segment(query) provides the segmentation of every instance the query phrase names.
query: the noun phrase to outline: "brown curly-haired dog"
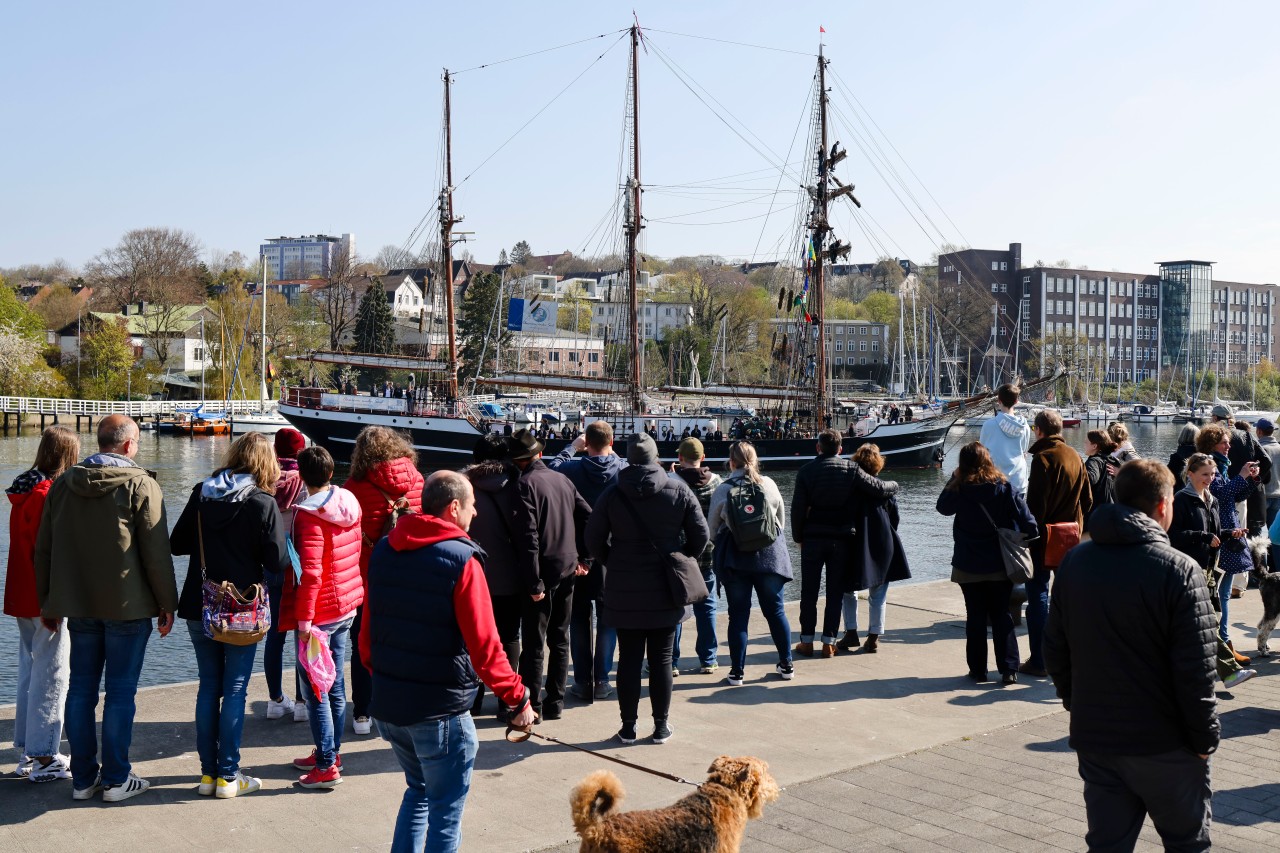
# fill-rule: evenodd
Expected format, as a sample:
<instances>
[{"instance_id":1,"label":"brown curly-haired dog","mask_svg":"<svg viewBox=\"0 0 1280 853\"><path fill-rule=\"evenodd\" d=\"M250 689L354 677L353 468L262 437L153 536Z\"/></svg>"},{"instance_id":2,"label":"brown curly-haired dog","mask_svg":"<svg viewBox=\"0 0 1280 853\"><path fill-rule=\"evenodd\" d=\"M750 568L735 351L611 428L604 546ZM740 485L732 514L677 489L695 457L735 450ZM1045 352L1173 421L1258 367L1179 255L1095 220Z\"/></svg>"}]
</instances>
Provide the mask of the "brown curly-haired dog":
<instances>
[{"instance_id":1,"label":"brown curly-haired dog","mask_svg":"<svg viewBox=\"0 0 1280 853\"><path fill-rule=\"evenodd\" d=\"M761 816L764 805L777 799L780 791L765 762L757 758L720 756L710 765L708 779L693 793L666 808L622 813L616 811L624 796L622 785L613 773L601 770L589 775L571 793L571 811L576 830L582 839L579 853L649 853L654 850L675 853L738 853L747 821Z\"/></svg>"}]
</instances>

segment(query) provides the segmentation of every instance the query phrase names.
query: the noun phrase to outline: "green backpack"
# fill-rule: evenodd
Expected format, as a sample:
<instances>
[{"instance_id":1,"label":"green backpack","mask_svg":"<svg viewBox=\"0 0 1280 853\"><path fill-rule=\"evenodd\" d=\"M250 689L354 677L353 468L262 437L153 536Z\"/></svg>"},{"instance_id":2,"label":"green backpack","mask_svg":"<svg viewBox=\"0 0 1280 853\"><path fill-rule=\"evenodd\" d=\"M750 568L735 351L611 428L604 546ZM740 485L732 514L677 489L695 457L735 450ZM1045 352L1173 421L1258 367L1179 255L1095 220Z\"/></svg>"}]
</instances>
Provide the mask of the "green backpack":
<instances>
[{"instance_id":1,"label":"green backpack","mask_svg":"<svg viewBox=\"0 0 1280 853\"><path fill-rule=\"evenodd\" d=\"M742 552L756 552L771 546L781 534L781 528L769 510L762 485L742 479L734 483L727 493L726 518L737 549Z\"/></svg>"}]
</instances>

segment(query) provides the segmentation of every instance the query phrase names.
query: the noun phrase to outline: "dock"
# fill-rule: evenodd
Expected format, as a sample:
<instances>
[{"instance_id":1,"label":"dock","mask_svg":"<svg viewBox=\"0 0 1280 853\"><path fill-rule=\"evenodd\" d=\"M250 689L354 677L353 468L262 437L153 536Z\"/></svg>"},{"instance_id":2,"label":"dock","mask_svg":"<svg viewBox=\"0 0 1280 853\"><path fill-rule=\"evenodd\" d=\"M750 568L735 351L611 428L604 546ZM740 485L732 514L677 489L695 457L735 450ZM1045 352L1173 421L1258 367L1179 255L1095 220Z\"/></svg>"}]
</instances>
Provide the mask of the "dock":
<instances>
[{"instance_id":1,"label":"dock","mask_svg":"<svg viewBox=\"0 0 1280 853\"><path fill-rule=\"evenodd\" d=\"M748 829L743 851L1049 851L1085 849L1082 787L1067 740L1068 720L1048 680L1025 677L1018 685L974 684L965 677L962 597L953 583L893 585L880 653L795 660L796 679L786 683L772 672L776 657L763 620L753 613L746 684L726 686L725 614L720 614L721 670L715 675L696 674L692 622L687 623L671 715L675 738L665 746L648 743L647 698L641 697L640 741L629 747L611 740L619 725L616 700L567 705L563 718L538 727L557 738L698 782L718 754L764 757L785 792ZM265 719L266 690L259 676L253 682L242 747L242 768L263 780L263 791L229 802L198 796L193 722L195 685L190 683L140 690L132 751L135 772L151 781L153 789L125 803L72 802L69 781L35 785L8 775L0 780L0 849L12 851L153 849L158 850L309 851L388 850L404 779L388 746L376 736L343 736L344 783L329 792L300 789L290 761L312 749L307 724ZM624 809L661 808L689 792L684 786L545 742L507 743L490 695L477 725L481 741L462 832L465 851L577 850L568 808L569 790L590 772L604 767L617 773L628 791ZM1225 741L1213 760L1215 850L1280 850L1280 657L1255 661L1259 676L1230 693L1219 691ZM1231 605L1233 635L1241 651L1249 651L1262 607L1255 590ZM0 707L0 742L11 743L13 706ZM1137 849L1161 849L1149 821ZM11 747L0 752L6 775L18 759ZM797 605L787 610L798 635ZM163 642L188 642L177 630Z\"/></svg>"}]
</instances>

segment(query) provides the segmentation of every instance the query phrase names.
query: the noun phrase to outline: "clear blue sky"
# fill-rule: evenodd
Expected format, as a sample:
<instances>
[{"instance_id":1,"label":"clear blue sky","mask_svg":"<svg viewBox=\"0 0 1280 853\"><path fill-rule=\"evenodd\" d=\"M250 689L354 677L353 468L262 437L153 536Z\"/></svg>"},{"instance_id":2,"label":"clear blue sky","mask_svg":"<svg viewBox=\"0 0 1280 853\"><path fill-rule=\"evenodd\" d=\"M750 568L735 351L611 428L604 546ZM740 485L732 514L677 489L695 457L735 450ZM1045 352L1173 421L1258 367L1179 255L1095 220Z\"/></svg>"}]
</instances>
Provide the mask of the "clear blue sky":
<instances>
[{"instance_id":1,"label":"clear blue sky","mask_svg":"<svg viewBox=\"0 0 1280 853\"><path fill-rule=\"evenodd\" d=\"M1066 259L1098 269L1148 273L1155 261L1186 257L1216 260L1219 279L1280 282L1280 168L1277 164L1280 4L1258 0L1221 4L1172 0L1141 2L636 2L656 50L641 57L644 176L646 184L682 184L769 168L771 162L732 134L676 79L657 52L681 68L763 141L752 144L786 154L814 71L810 56L737 47L657 32L665 30L815 53L821 24L832 66L847 89L833 93L835 133L852 151L838 173L852 183L891 251L924 261L942 239L995 249L1020 240L1026 261ZM255 254L261 238L283 234L354 232L364 255L404 239L436 202L442 67L460 69L627 27L631 6L609 3L231 2L122 2L22 3L7 9L1 68L8 120L0 148L0 267L63 258L77 266L134 227L169 226L192 230L208 249ZM615 197L627 47L610 37L457 76L454 93L455 175L458 209L477 238L468 248L483 262L523 238L539 253L613 247L595 229ZM777 176L764 170L728 183L743 190L646 194L647 217L713 225L650 224L644 246L658 257L705 252L735 257L772 256L791 228L790 212L762 220ZM854 94L956 225L947 219L898 164L941 232L923 233L842 129L854 119L844 90ZM477 170L484 159L608 47L609 52L502 151ZM835 221L859 261L879 254L843 214Z\"/></svg>"}]
</instances>

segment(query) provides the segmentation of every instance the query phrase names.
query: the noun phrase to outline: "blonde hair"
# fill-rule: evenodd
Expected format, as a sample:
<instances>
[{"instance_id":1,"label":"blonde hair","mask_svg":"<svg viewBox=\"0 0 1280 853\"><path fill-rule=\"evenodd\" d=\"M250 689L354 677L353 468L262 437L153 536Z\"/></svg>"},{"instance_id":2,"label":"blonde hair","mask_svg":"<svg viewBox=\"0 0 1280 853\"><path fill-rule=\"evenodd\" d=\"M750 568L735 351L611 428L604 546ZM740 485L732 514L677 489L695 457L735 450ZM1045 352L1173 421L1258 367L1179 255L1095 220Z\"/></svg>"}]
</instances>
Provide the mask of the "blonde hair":
<instances>
[{"instance_id":1,"label":"blonde hair","mask_svg":"<svg viewBox=\"0 0 1280 853\"><path fill-rule=\"evenodd\" d=\"M414 467L417 463L417 454L405 433L385 427L375 426L367 426L358 434L352 454L349 478L353 480L365 480L373 469L380 463L400 458L407 458Z\"/></svg>"},{"instance_id":2,"label":"blonde hair","mask_svg":"<svg viewBox=\"0 0 1280 853\"><path fill-rule=\"evenodd\" d=\"M243 435L232 443L223 461L223 466L215 471L215 475L225 471L249 474L261 490L271 494L275 494L275 487L281 473L272 442L263 433L251 432Z\"/></svg>"},{"instance_id":3,"label":"blonde hair","mask_svg":"<svg viewBox=\"0 0 1280 853\"><path fill-rule=\"evenodd\" d=\"M1109 424L1107 432L1112 441L1118 446L1123 444L1130 439L1130 434L1126 426L1118 420Z\"/></svg>"},{"instance_id":4,"label":"blonde hair","mask_svg":"<svg viewBox=\"0 0 1280 853\"><path fill-rule=\"evenodd\" d=\"M852 455L851 459L869 474L876 477L883 469L885 463L877 445L869 442L858 447Z\"/></svg>"},{"instance_id":5,"label":"blonde hair","mask_svg":"<svg viewBox=\"0 0 1280 853\"><path fill-rule=\"evenodd\" d=\"M745 479L753 483L761 483L758 455L753 445L747 441L737 441L730 446L729 461L739 470L743 471Z\"/></svg>"}]
</instances>

